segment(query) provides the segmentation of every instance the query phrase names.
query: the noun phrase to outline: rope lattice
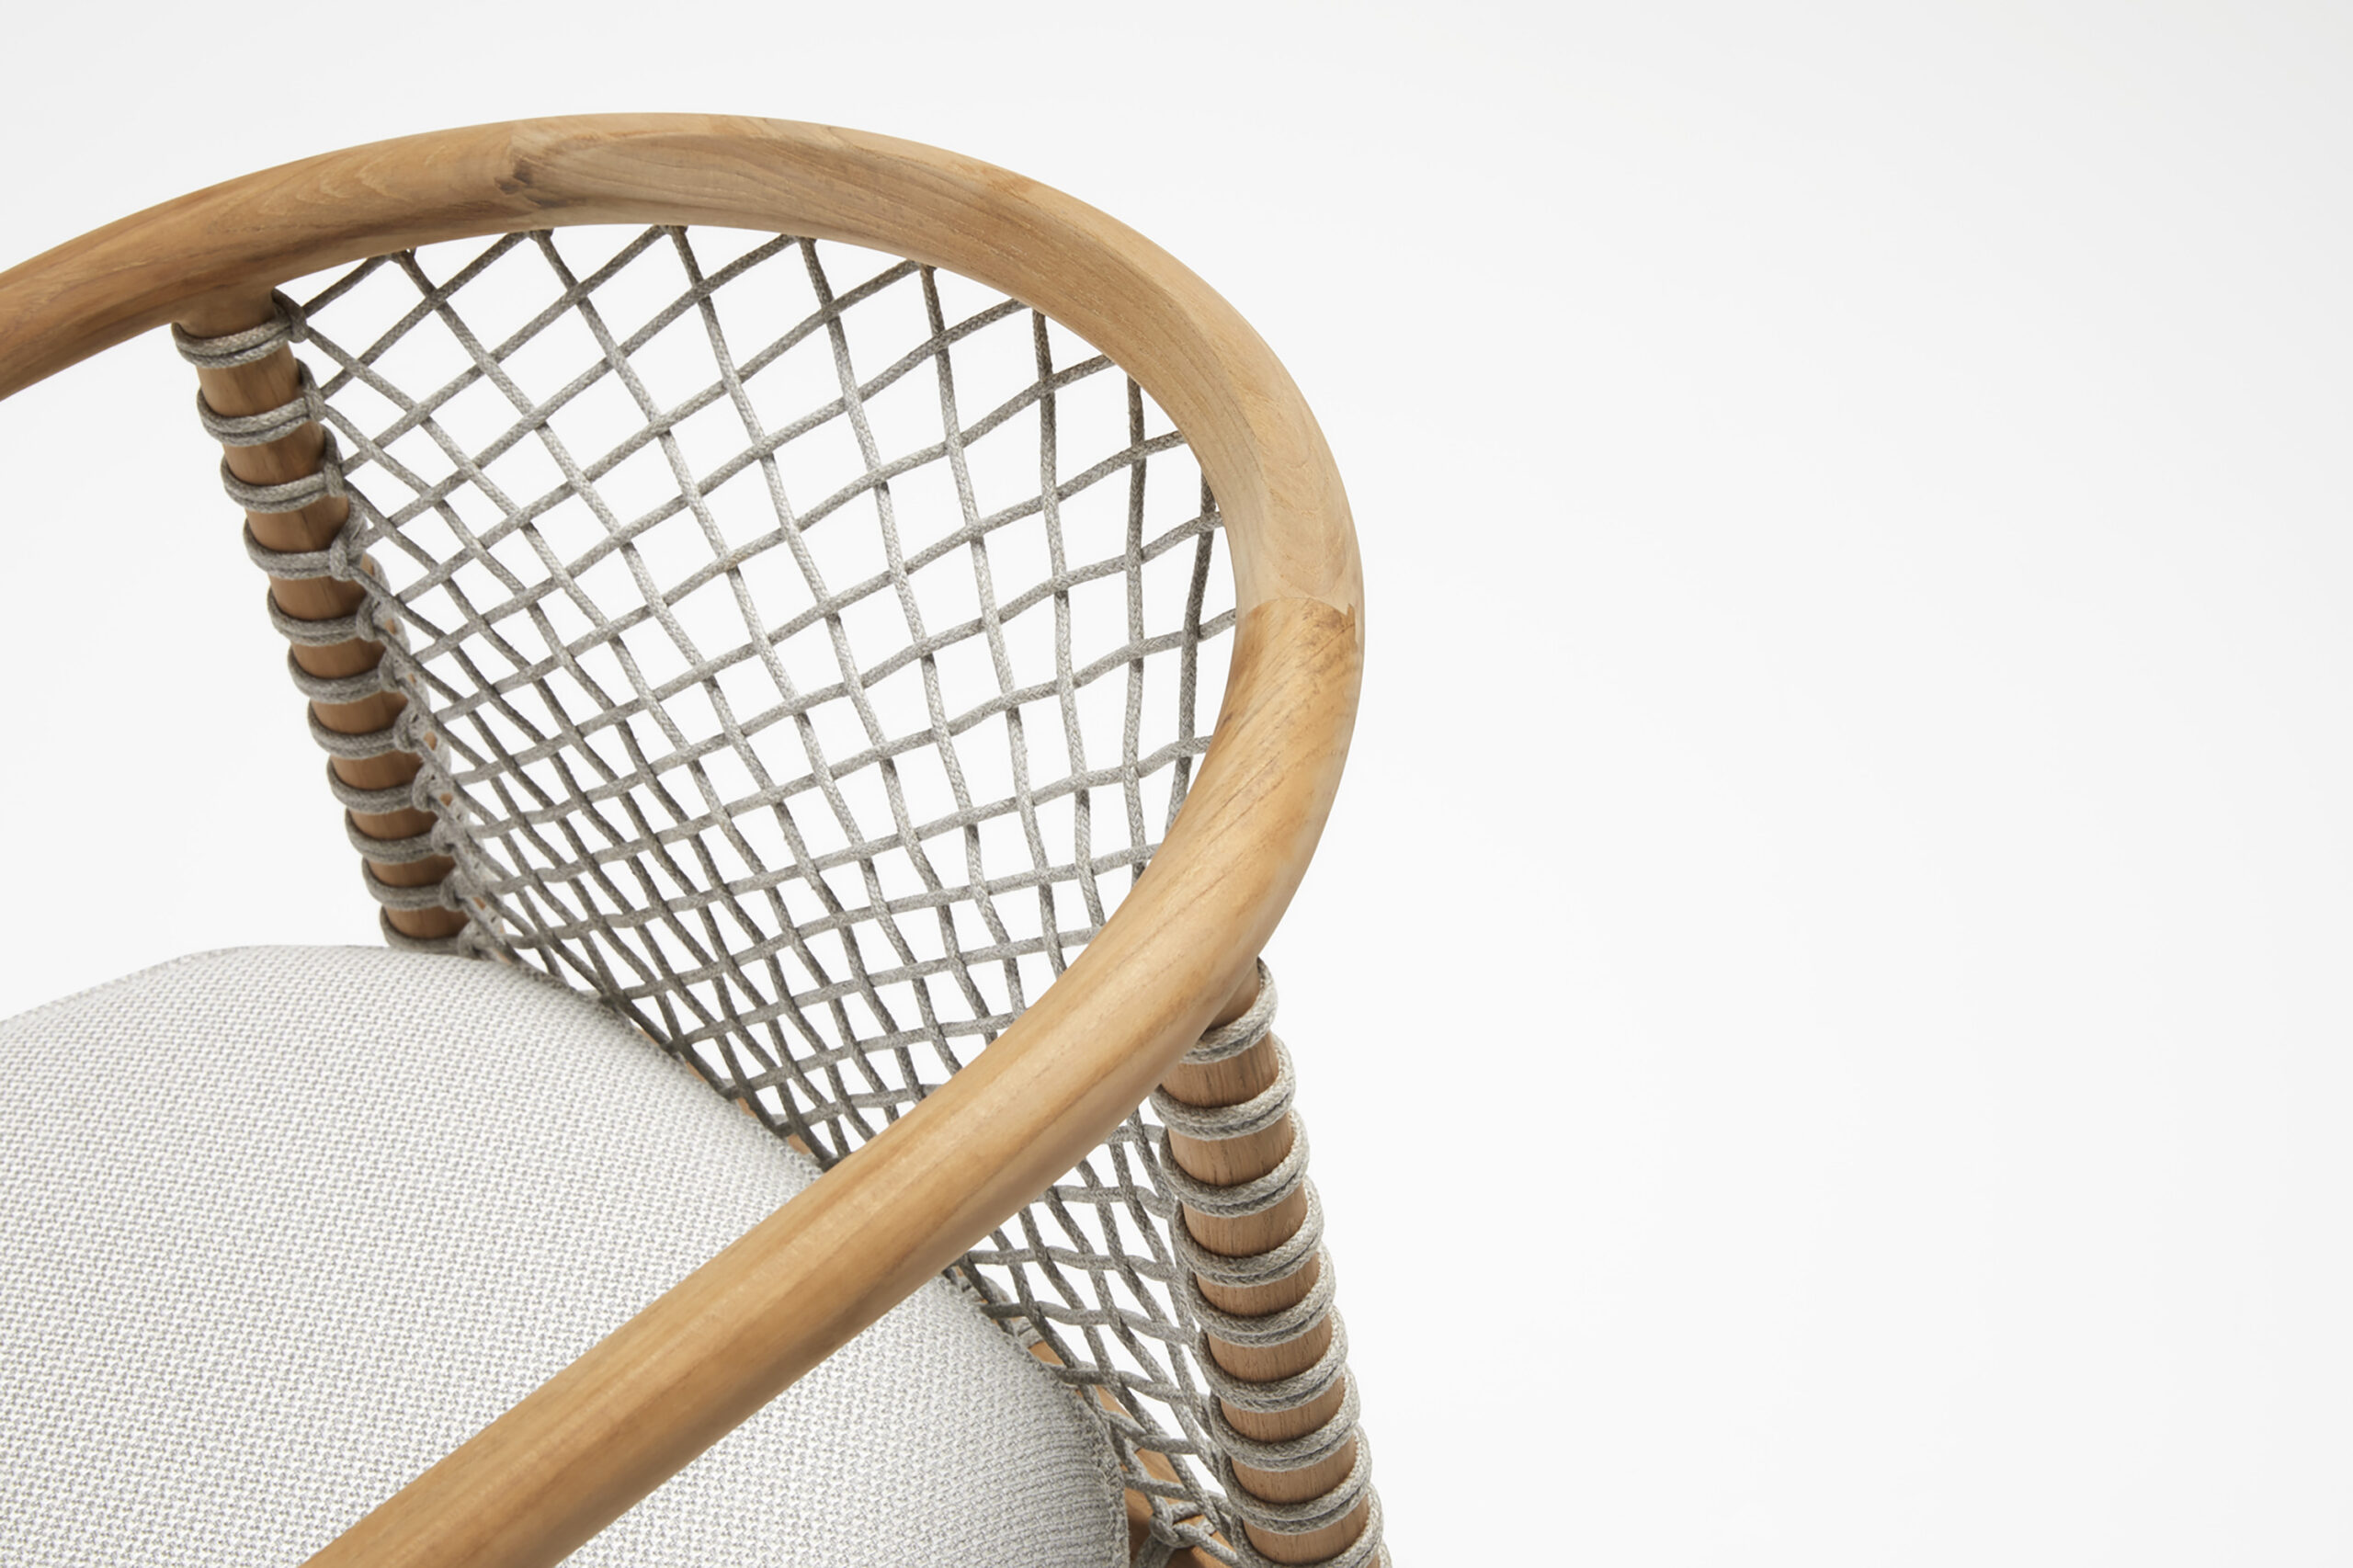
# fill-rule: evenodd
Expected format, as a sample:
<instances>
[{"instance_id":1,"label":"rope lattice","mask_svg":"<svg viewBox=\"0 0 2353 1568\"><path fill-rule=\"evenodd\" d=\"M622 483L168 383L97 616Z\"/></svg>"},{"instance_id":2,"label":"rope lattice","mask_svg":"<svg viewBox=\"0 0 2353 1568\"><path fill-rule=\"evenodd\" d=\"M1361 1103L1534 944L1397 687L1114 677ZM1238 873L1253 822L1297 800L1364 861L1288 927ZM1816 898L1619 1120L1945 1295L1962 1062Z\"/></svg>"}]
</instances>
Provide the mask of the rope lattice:
<instances>
[{"instance_id":1,"label":"rope lattice","mask_svg":"<svg viewBox=\"0 0 2353 1568\"><path fill-rule=\"evenodd\" d=\"M375 258L337 276L260 329L181 346L201 367L250 364L297 340L310 350L295 401L262 415L202 417L224 445L263 444L316 418L331 432L320 473L281 485L223 481L248 511L284 512L340 494L352 516L323 551L247 550L273 578L335 577L363 588L361 606L332 622L271 617L295 642L384 642L375 670L296 683L323 703L397 691L407 708L372 736L312 729L335 756L422 756L413 785L335 791L351 812L429 811L429 833L353 843L380 866L448 856L456 867L438 887L368 886L391 909L453 907L472 917L457 937L394 944L504 954L598 994L773 1129L830 1165L881 1131L1006 1028L1094 935L1157 847L1206 746L1197 703L1221 687L1233 616L1217 510L1179 434L1131 379L1042 314L932 267L799 238L665 228L540 233ZM1179 1199L1255 1212L1298 1188L1306 1148L1251 1190L1207 1188L1175 1167L1159 1124L1238 1123L1162 1097L966 1259L961 1270L1007 1328L1049 1348L1109 1429L1131 1488L1152 1499L1154 1557L1192 1545L1228 1563L1258 1558L1238 1528L1228 1458L1279 1471L1328 1460L1355 1430L1354 1387L1332 1426L1287 1445L1252 1444L1217 1409L1270 1385L1234 1384L1199 1347L1204 1323L1261 1335L1282 1326L1218 1313L1191 1277L1278 1273L1298 1262L1204 1254L1175 1219ZM1240 1517L1294 1532L1355 1505L1360 1484L1337 1507L1242 1502ZM1239 1050L1266 1036L1272 988L1257 1011L1203 1047ZM1290 1333L1330 1304L1328 1259L1318 1289ZM1287 1252L1316 1250L1320 1213Z\"/></svg>"}]
</instances>

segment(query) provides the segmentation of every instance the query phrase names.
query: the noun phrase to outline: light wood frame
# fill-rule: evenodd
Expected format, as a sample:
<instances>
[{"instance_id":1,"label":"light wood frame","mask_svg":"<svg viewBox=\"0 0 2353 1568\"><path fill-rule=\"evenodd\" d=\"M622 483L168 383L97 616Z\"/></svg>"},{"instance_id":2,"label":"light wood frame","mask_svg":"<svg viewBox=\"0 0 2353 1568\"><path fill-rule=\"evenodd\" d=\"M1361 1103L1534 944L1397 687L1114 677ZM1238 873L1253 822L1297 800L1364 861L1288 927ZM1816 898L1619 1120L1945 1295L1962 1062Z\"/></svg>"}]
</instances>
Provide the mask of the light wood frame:
<instances>
[{"instance_id":1,"label":"light wood frame","mask_svg":"<svg viewBox=\"0 0 2353 1568\"><path fill-rule=\"evenodd\" d=\"M1302 877L1331 805L1354 720L1362 659L1361 576L1349 511L1329 449L1277 358L1234 310L1172 256L1091 207L993 165L905 141L804 123L697 116L594 116L481 126L390 141L312 158L196 192L102 228L0 274L0 397L166 321L209 335L259 320L270 287L318 269L435 241L594 222L714 224L841 240L943 267L1009 293L1063 323L1131 373L1185 433L1219 502L1232 545L1238 610L1231 674L1212 743L1182 810L1149 869L1079 960L995 1044L896 1123L360 1522L313 1561L324 1564L552 1565L1016 1212L1124 1120L1240 986Z\"/></svg>"}]
</instances>

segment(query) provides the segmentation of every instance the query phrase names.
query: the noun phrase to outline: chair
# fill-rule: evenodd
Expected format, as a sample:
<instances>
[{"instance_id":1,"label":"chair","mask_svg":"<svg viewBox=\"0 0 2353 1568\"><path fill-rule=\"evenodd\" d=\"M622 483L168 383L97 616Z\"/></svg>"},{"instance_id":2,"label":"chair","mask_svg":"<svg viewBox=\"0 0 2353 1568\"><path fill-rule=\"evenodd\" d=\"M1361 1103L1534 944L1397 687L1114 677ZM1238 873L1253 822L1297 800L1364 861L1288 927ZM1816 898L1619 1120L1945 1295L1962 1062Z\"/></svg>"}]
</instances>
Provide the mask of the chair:
<instances>
[{"instance_id":1,"label":"chair","mask_svg":"<svg viewBox=\"0 0 2353 1568\"><path fill-rule=\"evenodd\" d=\"M390 950L267 949L196 955L1 1023L0 1212L14 1302L0 1309L0 1560L93 1551L145 1561L386 1563L1090 1562L1383 1562L1378 1501L1263 948L1304 869L1336 790L1355 709L1363 631L1355 540L1331 456L1289 376L1234 311L1167 255L1094 210L991 165L892 139L787 122L659 115L513 122L383 142L230 181L96 231L0 275L0 396L168 322L211 434Z\"/></svg>"}]
</instances>

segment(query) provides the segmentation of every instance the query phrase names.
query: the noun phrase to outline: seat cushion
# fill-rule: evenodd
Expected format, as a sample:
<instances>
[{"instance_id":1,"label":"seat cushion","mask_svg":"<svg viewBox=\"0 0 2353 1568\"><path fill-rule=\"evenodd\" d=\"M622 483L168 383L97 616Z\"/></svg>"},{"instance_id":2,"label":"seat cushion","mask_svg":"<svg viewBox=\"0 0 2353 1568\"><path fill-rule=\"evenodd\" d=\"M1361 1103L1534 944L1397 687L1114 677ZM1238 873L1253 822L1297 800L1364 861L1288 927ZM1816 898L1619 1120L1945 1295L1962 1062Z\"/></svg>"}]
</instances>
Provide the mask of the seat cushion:
<instances>
[{"instance_id":1,"label":"seat cushion","mask_svg":"<svg viewBox=\"0 0 2353 1568\"><path fill-rule=\"evenodd\" d=\"M815 1169L608 1011L529 971L489 962L356 949L270 948L200 953L0 1022L0 1563L297 1564L814 1178ZM1120 1486L1102 1431L1068 1391L947 1282L935 1279L574 1556L574 1564L855 1568L958 1562L1110 1567L1127 1559Z\"/></svg>"}]
</instances>

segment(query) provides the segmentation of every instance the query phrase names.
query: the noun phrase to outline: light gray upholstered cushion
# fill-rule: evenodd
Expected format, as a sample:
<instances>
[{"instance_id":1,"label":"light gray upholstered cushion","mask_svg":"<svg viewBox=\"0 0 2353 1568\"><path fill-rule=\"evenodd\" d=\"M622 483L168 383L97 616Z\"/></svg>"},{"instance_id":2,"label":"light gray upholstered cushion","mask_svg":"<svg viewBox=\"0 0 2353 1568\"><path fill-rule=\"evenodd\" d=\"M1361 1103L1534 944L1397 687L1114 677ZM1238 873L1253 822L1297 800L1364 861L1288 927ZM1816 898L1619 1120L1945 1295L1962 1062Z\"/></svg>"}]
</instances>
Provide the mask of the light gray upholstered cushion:
<instances>
[{"instance_id":1,"label":"light gray upholstered cushion","mask_svg":"<svg viewBox=\"0 0 2353 1568\"><path fill-rule=\"evenodd\" d=\"M805 1185L815 1170L600 1007L526 971L491 963L352 949L254 949L188 957L0 1022L0 1564L267 1565L296 1563ZM846 1567L954 1563L1107 1567L1126 1560L1120 1495L1103 1437L1071 1394L946 1282L934 1281L574 1556L579 1564Z\"/></svg>"}]
</instances>

